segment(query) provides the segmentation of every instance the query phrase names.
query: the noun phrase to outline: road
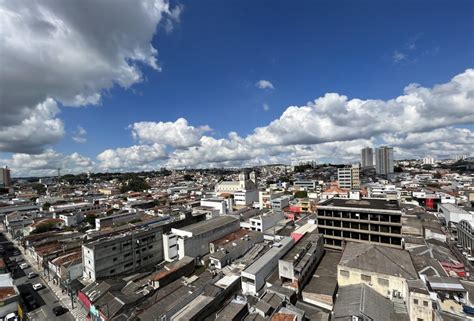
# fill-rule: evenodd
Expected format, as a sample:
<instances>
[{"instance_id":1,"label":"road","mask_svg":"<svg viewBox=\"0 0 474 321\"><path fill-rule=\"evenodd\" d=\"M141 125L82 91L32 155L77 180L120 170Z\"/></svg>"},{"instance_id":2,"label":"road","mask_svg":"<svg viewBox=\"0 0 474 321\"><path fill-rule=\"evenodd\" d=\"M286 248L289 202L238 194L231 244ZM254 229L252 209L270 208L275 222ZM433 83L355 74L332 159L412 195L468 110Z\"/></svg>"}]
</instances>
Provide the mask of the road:
<instances>
[{"instance_id":1,"label":"road","mask_svg":"<svg viewBox=\"0 0 474 321\"><path fill-rule=\"evenodd\" d=\"M28 263L15 246L12 248L13 244L1 232L0 237L0 243L6 251L5 259L14 280L14 284L17 286L19 291L28 310L28 315L30 316L30 320L40 321L51 320L60 320L73 321L76 319L68 312L60 316L55 316L52 310L56 306L60 305L64 306L55 295L47 286L47 284L40 274L32 279L27 279L27 274L30 272L35 272L31 266L23 270L19 266L20 263ZM34 283L41 283L44 287L36 292L33 288ZM28 303L33 301L37 304L32 306ZM17 252L18 256L13 254Z\"/></svg>"}]
</instances>

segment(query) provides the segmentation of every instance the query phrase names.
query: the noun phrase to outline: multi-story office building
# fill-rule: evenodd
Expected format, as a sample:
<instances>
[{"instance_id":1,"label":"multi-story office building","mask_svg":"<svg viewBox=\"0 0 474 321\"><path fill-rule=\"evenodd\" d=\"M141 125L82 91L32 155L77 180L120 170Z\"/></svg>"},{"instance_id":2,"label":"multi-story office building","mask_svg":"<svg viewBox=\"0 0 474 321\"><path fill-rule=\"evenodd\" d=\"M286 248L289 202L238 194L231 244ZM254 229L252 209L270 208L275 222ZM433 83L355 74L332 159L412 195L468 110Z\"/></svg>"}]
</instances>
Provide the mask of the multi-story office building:
<instances>
[{"instance_id":1,"label":"multi-story office building","mask_svg":"<svg viewBox=\"0 0 474 321\"><path fill-rule=\"evenodd\" d=\"M338 184L339 188L346 189L360 189L360 169L359 164L355 164L351 167L339 168L338 171Z\"/></svg>"},{"instance_id":2,"label":"multi-story office building","mask_svg":"<svg viewBox=\"0 0 474 321\"><path fill-rule=\"evenodd\" d=\"M362 168L374 168L373 149L369 147L367 147L361 150L361 158Z\"/></svg>"},{"instance_id":3,"label":"multi-story office building","mask_svg":"<svg viewBox=\"0 0 474 321\"><path fill-rule=\"evenodd\" d=\"M376 149L375 157L376 163L376 172L377 174L386 175L394 172L394 157L393 148L391 147L383 146Z\"/></svg>"},{"instance_id":4,"label":"multi-story office building","mask_svg":"<svg viewBox=\"0 0 474 321\"><path fill-rule=\"evenodd\" d=\"M351 241L365 243L375 243L397 248L402 248L401 223L401 211L396 201L388 201L380 199L350 199L332 198L319 205L317 209L318 228L320 233L324 235L325 248L343 249L346 241Z\"/></svg>"},{"instance_id":5,"label":"multi-story office building","mask_svg":"<svg viewBox=\"0 0 474 321\"><path fill-rule=\"evenodd\" d=\"M11 186L12 182L11 183L10 169L7 167L3 168L0 168L0 187L7 187Z\"/></svg>"},{"instance_id":6,"label":"multi-story office building","mask_svg":"<svg viewBox=\"0 0 474 321\"><path fill-rule=\"evenodd\" d=\"M156 224L156 225L133 229L125 232L121 234L99 239L82 245L83 273L83 277L88 280L94 281L98 279L112 277L118 275L124 275L148 266L153 266L163 260L163 244L162 240L163 224Z\"/></svg>"}]
</instances>

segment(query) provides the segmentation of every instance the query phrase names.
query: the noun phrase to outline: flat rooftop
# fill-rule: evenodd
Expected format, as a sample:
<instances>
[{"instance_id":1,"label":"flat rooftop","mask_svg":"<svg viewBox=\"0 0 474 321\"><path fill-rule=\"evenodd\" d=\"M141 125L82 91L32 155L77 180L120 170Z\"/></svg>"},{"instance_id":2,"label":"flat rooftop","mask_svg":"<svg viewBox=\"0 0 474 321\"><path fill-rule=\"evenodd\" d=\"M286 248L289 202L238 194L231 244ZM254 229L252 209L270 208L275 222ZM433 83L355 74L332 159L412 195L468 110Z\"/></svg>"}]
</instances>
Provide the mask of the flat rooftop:
<instances>
[{"instance_id":1,"label":"flat rooftop","mask_svg":"<svg viewBox=\"0 0 474 321\"><path fill-rule=\"evenodd\" d=\"M332 198L318 205L318 208L327 206L336 207L363 209L382 210L388 210L399 211L400 209L399 205L397 201L389 201L381 199L373 199L365 198L360 200L354 199Z\"/></svg>"},{"instance_id":2,"label":"flat rooftop","mask_svg":"<svg viewBox=\"0 0 474 321\"><path fill-rule=\"evenodd\" d=\"M187 226L178 229L176 230L180 230L190 232L194 235L198 235L206 233L233 222L240 222L237 218L230 216L217 216L219 217L212 218L208 220L203 221Z\"/></svg>"}]
</instances>

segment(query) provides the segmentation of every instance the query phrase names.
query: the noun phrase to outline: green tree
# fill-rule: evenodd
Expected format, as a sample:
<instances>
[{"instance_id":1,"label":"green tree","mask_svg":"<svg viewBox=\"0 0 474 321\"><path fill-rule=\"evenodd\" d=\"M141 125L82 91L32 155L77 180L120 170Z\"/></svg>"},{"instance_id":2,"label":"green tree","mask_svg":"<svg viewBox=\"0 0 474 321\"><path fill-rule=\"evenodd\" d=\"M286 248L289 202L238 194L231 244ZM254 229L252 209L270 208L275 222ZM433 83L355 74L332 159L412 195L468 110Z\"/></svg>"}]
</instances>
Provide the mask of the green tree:
<instances>
[{"instance_id":1,"label":"green tree","mask_svg":"<svg viewBox=\"0 0 474 321\"><path fill-rule=\"evenodd\" d=\"M45 194L46 190L46 188L43 184L37 183L36 183L32 185L32 188L35 189L38 194L41 195Z\"/></svg>"},{"instance_id":2,"label":"green tree","mask_svg":"<svg viewBox=\"0 0 474 321\"><path fill-rule=\"evenodd\" d=\"M150 188L149 184L144 180L143 179L138 177L135 177L127 181L127 183L123 184L121 188L121 192L124 193L129 191L140 192L142 191Z\"/></svg>"},{"instance_id":3,"label":"green tree","mask_svg":"<svg viewBox=\"0 0 474 321\"><path fill-rule=\"evenodd\" d=\"M47 202L45 202L42 207L43 211L48 211L51 206L51 203Z\"/></svg>"},{"instance_id":4,"label":"green tree","mask_svg":"<svg viewBox=\"0 0 474 321\"><path fill-rule=\"evenodd\" d=\"M294 194L295 198L306 198L307 196L307 191L296 191Z\"/></svg>"},{"instance_id":5,"label":"green tree","mask_svg":"<svg viewBox=\"0 0 474 321\"><path fill-rule=\"evenodd\" d=\"M91 226L95 228L95 223L96 215L94 214L90 214L86 216L85 221L86 222L90 224Z\"/></svg>"},{"instance_id":6,"label":"green tree","mask_svg":"<svg viewBox=\"0 0 474 321\"><path fill-rule=\"evenodd\" d=\"M53 230L55 226L55 223L51 222L47 222L49 223L44 223L37 226L35 229L31 234L38 234L47 232Z\"/></svg>"}]
</instances>

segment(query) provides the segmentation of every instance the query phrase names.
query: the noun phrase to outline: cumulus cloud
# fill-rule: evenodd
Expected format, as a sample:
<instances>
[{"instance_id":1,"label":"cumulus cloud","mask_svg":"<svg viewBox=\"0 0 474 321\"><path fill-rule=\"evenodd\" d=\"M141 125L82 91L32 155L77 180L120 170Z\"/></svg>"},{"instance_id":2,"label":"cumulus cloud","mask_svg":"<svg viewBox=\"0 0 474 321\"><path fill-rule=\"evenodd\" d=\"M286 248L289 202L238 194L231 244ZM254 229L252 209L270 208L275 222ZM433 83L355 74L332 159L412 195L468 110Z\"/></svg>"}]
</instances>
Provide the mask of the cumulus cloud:
<instances>
[{"instance_id":1,"label":"cumulus cloud","mask_svg":"<svg viewBox=\"0 0 474 321\"><path fill-rule=\"evenodd\" d=\"M65 155L52 149L45 149L42 153L33 155L21 153L14 154L8 159L0 159L0 163L9 166L12 170L12 175L17 176L49 176L57 174L57 169L60 168L62 173L69 173L76 174L93 170L95 165L93 161L89 158L76 153Z\"/></svg>"},{"instance_id":2,"label":"cumulus cloud","mask_svg":"<svg viewBox=\"0 0 474 321\"><path fill-rule=\"evenodd\" d=\"M97 156L97 158L100 162L99 167L102 169L124 169L133 170L143 165L145 165L158 160L165 159L167 156L165 146L156 143L152 145L136 145L128 147L113 149L109 149L104 151Z\"/></svg>"},{"instance_id":3,"label":"cumulus cloud","mask_svg":"<svg viewBox=\"0 0 474 321\"><path fill-rule=\"evenodd\" d=\"M157 143L170 146L176 148L185 148L195 146L200 144L200 139L203 134L212 130L209 126L205 125L199 127L189 126L187 120L183 118L179 118L174 122L140 122L132 124L130 127L132 131L132 136L142 143Z\"/></svg>"},{"instance_id":4,"label":"cumulus cloud","mask_svg":"<svg viewBox=\"0 0 474 321\"><path fill-rule=\"evenodd\" d=\"M127 88L143 79L140 66L145 65L157 70L161 70L157 60L157 50L150 44L158 23L164 19L173 23L177 23L182 8L171 8L167 0L149 0L134 2L123 0L105 0L101 1L87 0L68 2L66 6L63 1L57 0L45 1L5 0L0 3L0 59L2 63L2 71L0 75L0 99L1 103L0 132L5 131L12 132L17 125L29 132L34 131L43 138L36 141L34 151L30 148L27 135L20 141L22 133L14 132L18 147L11 149L11 143L0 135L0 151L9 151L38 152L45 145L56 143L59 134L63 134L62 123L55 117L57 113L52 113L41 128L25 128L25 121L35 117L39 106L51 103L51 99L67 106L78 106L100 104L102 92L116 85Z\"/></svg>"},{"instance_id":5,"label":"cumulus cloud","mask_svg":"<svg viewBox=\"0 0 474 321\"><path fill-rule=\"evenodd\" d=\"M59 108L53 99L48 98L43 102L24 112L24 116L20 123L13 122L9 125L0 126L0 151L17 152L39 153L43 150L43 146L55 143L63 137L64 133L64 126L62 121L56 117L59 112ZM4 113L2 109L0 120L9 117L9 113Z\"/></svg>"},{"instance_id":6,"label":"cumulus cloud","mask_svg":"<svg viewBox=\"0 0 474 321\"><path fill-rule=\"evenodd\" d=\"M266 103L265 102L262 106L262 108L265 112L270 110L270 108L268 104Z\"/></svg>"},{"instance_id":7,"label":"cumulus cloud","mask_svg":"<svg viewBox=\"0 0 474 321\"><path fill-rule=\"evenodd\" d=\"M77 126L77 128L74 132L72 138L75 142L80 143L84 143L87 141L86 134L87 136L87 131L81 126Z\"/></svg>"},{"instance_id":8,"label":"cumulus cloud","mask_svg":"<svg viewBox=\"0 0 474 321\"><path fill-rule=\"evenodd\" d=\"M266 80L260 80L254 85L258 88L261 89L274 89L274 87L272 83L270 81Z\"/></svg>"}]
</instances>

